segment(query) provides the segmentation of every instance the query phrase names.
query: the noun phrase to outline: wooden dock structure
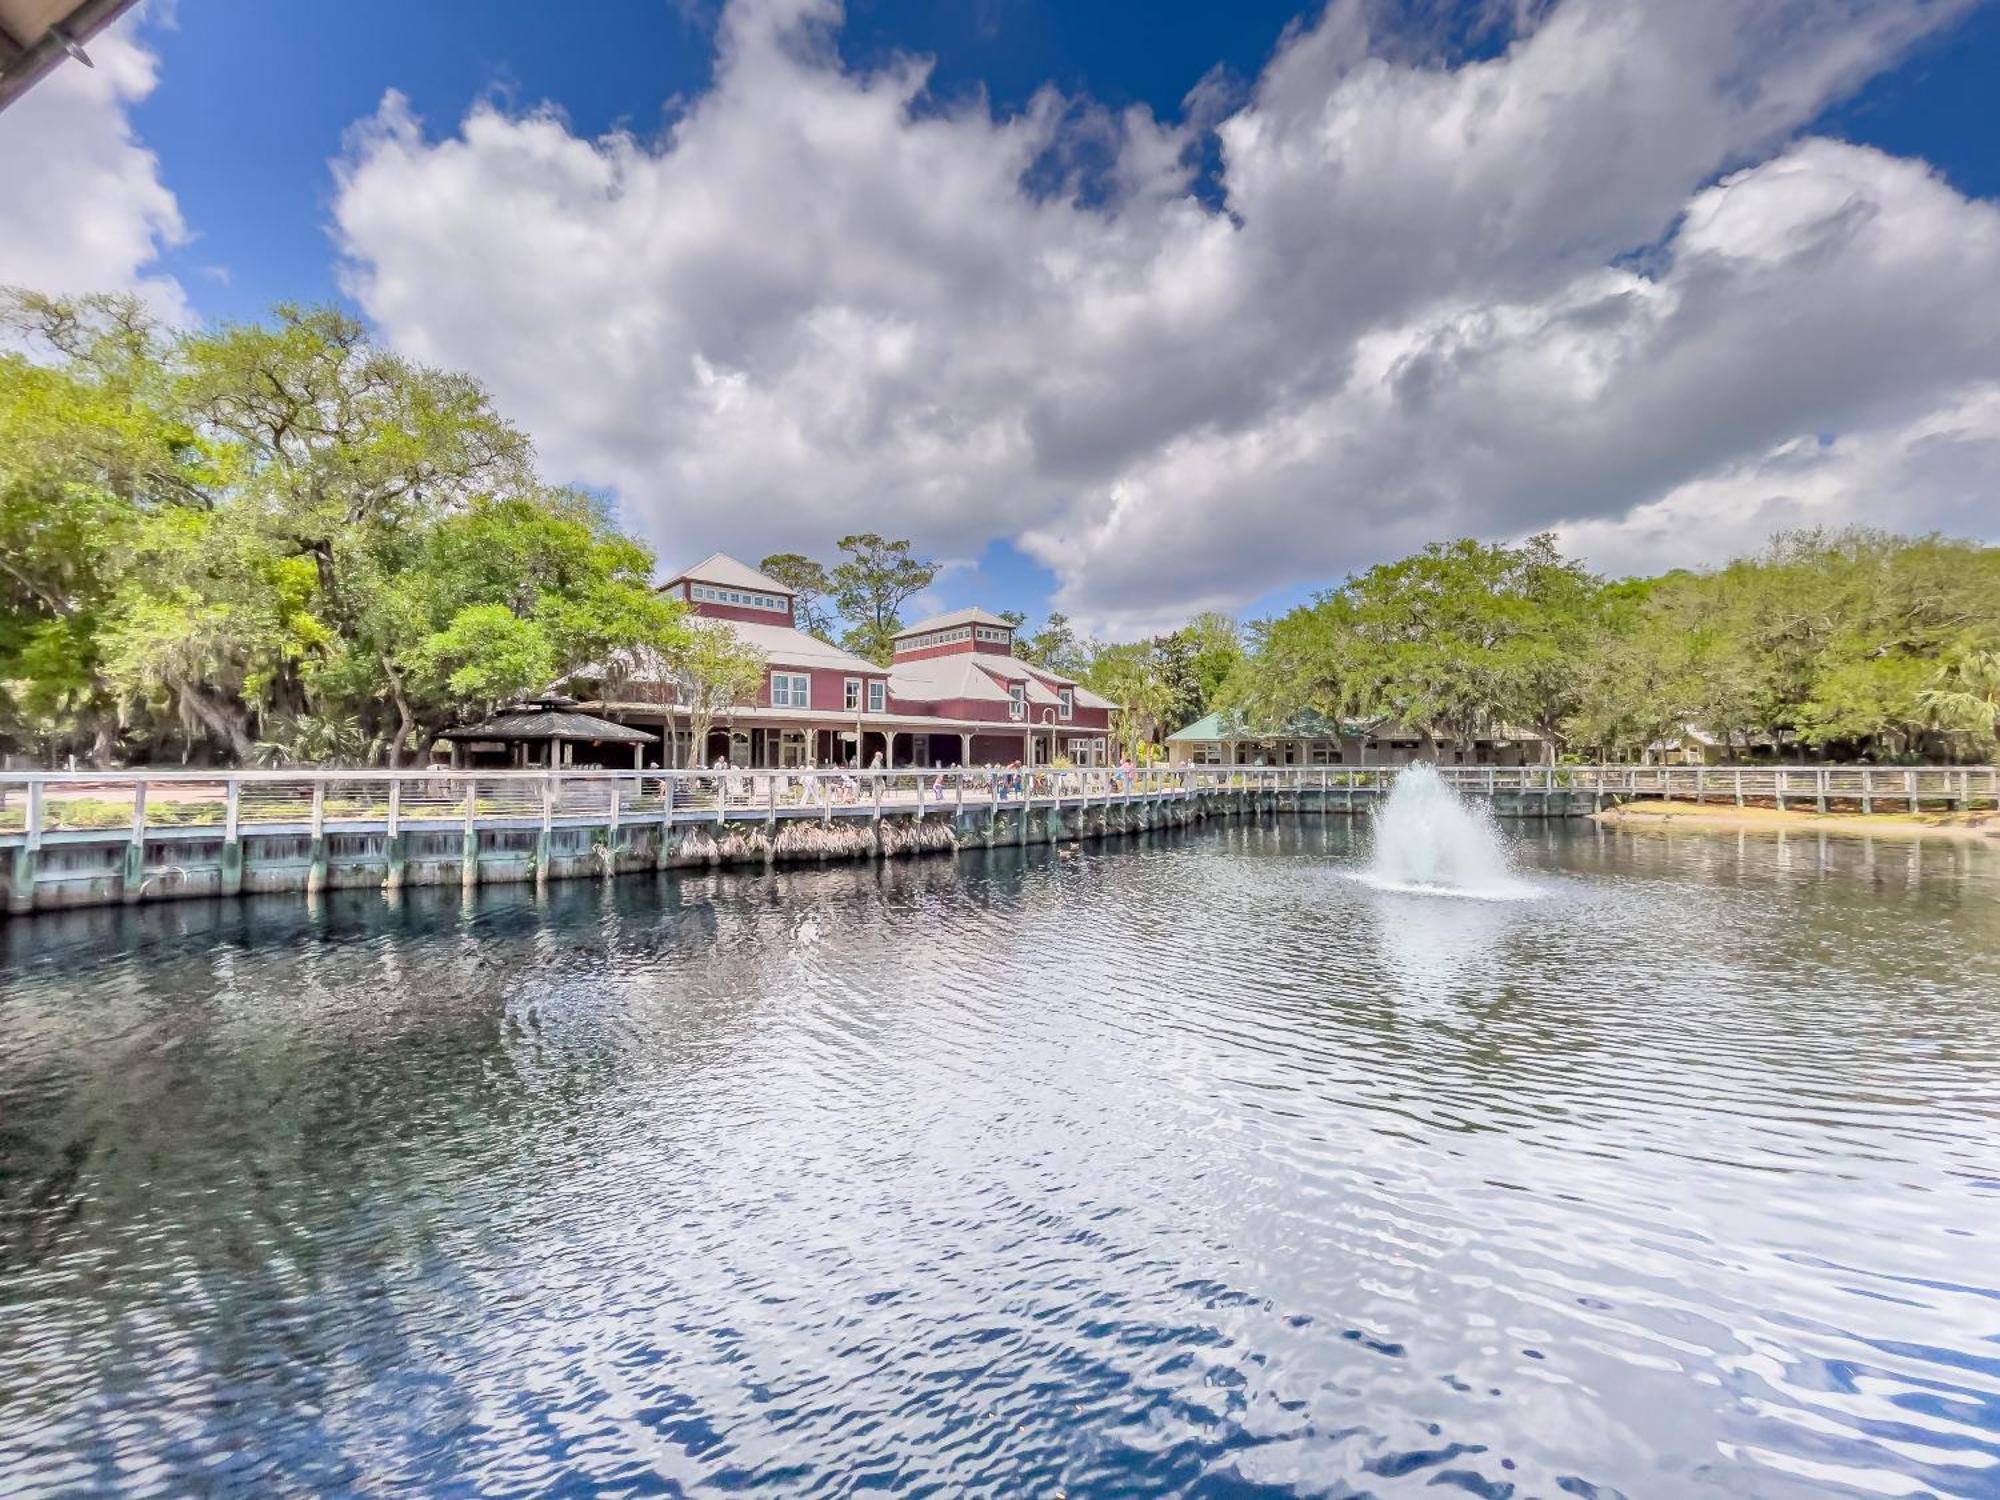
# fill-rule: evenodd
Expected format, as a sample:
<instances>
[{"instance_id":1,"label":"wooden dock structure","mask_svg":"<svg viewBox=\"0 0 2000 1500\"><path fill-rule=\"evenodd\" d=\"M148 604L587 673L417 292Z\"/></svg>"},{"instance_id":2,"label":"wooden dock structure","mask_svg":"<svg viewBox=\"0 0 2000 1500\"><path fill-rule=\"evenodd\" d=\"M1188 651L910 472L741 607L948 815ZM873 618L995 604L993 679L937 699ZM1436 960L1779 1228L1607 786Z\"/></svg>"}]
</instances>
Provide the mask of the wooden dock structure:
<instances>
[{"instance_id":1,"label":"wooden dock structure","mask_svg":"<svg viewBox=\"0 0 2000 1500\"><path fill-rule=\"evenodd\" d=\"M891 856L924 851L1014 846L1120 835L1255 812L1355 815L1369 811L1407 768L1174 766L1139 769L812 771L320 771L0 773L0 856L9 913L253 892L552 880L721 864ZM1862 811L1962 809L1996 804L2000 773L1995 767L1853 767L1472 766L1438 768L1445 781L1506 817L1578 817L1617 802L1652 799Z\"/></svg>"}]
</instances>

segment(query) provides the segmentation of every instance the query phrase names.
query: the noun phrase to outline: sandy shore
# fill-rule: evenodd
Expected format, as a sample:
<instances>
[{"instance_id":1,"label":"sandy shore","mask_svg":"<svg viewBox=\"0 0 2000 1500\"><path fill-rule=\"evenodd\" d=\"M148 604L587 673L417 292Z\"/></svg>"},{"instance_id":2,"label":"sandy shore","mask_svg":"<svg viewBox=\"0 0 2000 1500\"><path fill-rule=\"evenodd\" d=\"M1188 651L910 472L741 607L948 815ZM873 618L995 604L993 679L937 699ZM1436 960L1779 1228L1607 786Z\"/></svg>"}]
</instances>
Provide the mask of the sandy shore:
<instances>
[{"instance_id":1,"label":"sandy shore","mask_svg":"<svg viewBox=\"0 0 2000 1500\"><path fill-rule=\"evenodd\" d=\"M1636 802L1595 813L1593 819L1607 826L1631 829L1677 829L1735 831L1812 831L1854 835L1935 836L2000 842L2000 813L1990 809L1962 812L1912 813L1817 812L1813 811L1665 801Z\"/></svg>"}]
</instances>

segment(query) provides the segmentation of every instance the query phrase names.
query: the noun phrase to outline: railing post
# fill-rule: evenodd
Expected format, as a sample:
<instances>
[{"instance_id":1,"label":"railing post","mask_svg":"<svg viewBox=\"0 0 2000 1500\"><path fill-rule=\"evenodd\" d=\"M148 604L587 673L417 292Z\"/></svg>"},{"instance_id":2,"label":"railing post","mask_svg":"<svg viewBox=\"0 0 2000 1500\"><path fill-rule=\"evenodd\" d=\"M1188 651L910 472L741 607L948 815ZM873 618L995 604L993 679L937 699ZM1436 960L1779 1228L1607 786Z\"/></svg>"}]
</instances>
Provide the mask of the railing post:
<instances>
[{"instance_id":1,"label":"railing post","mask_svg":"<svg viewBox=\"0 0 2000 1500\"><path fill-rule=\"evenodd\" d=\"M1740 807L1744 806L1743 775L1741 767L1735 767L1734 772L1734 801L1736 806Z\"/></svg>"},{"instance_id":2,"label":"railing post","mask_svg":"<svg viewBox=\"0 0 2000 1500\"><path fill-rule=\"evenodd\" d=\"M477 886L479 874L479 836L476 820L477 776L467 776L463 782L464 798L464 809L462 821L461 889L470 890Z\"/></svg>"},{"instance_id":3,"label":"railing post","mask_svg":"<svg viewBox=\"0 0 2000 1500\"><path fill-rule=\"evenodd\" d=\"M541 778L541 821L537 839L534 867L536 880L539 885L547 880L552 851L553 817L555 797L555 778L552 772Z\"/></svg>"},{"instance_id":4,"label":"railing post","mask_svg":"<svg viewBox=\"0 0 2000 1500\"><path fill-rule=\"evenodd\" d=\"M242 849L239 834L240 804L240 781L232 774L225 783L224 840L221 853L220 884L221 895L237 895L242 888L243 865Z\"/></svg>"},{"instance_id":5,"label":"railing post","mask_svg":"<svg viewBox=\"0 0 2000 1500\"><path fill-rule=\"evenodd\" d=\"M37 880L37 869L44 828L45 812L43 783L37 779L29 781L23 843L15 848L10 875L8 907L11 912L26 913L33 910Z\"/></svg>"},{"instance_id":6,"label":"railing post","mask_svg":"<svg viewBox=\"0 0 2000 1500\"><path fill-rule=\"evenodd\" d=\"M407 864L401 824L401 798L403 779L401 771L392 770L389 775L386 821L385 862L385 889L399 890L404 882Z\"/></svg>"},{"instance_id":7,"label":"railing post","mask_svg":"<svg viewBox=\"0 0 2000 1500\"><path fill-rule=\"evenodd\" d=\"M1861 807L1864 815L1872 813L1873 809L1872 779L1873 767L1863 767L1861 771Z\"/></svg>"},{"instance_id":8,"label":"railing post","mask_svg":"<svg viewBox=\"0 0 2000 1500\"><path fill-rule=\"evenodd\" d=\"M1905 796L1908 811L1913 814L1919 810L1920 806L1917 789L1917 782L1916 773L1912 770L1906 770L1904 774Z\"/></svg>"},{"instance_id":9,"label":"railing post","mask_svg":"<svg viewBox=\"0 0 2000 1500\"><path fill-rule=\"evenodd\" d=\"M1815 810L1822 815L1828 811L1828 795L1830 772L1826 767L1822 766L1815 769Z\"/></svg>"},{"instance_id":10,"label":"railing post","mask_svg":"<svg viewBox=\"0 0 2000 1500\"><path fill-rule=\"evenodd\" d=\"M141 776L133 782L130 834L125 853L121 892L122 899L128 903L139 901L144 885L144 857L147 808L147 782Z\"/></svg>"},{"instance_id":11,"label":"railing post","mask_svg":"<svg viewBox=\"0 0 2000 1500\"><path fill-rule=\"evenodd\" d=\"M775 831L777 819L777 776L773 774L766 777L767 799L767 815L766 819L767 829Z\"/></svg>"},{"instance_id":12,"label":"railing post","mask_svg":"<svg viewBox=\"0 0 2000 1500\"><path fill-rule=\"evenodd\" d=\"M661 794L662 802L655 859L655 869L667 868L672 852L672 830L678 771L671 769L663 769Z\"/></svg>"}]
</instances>

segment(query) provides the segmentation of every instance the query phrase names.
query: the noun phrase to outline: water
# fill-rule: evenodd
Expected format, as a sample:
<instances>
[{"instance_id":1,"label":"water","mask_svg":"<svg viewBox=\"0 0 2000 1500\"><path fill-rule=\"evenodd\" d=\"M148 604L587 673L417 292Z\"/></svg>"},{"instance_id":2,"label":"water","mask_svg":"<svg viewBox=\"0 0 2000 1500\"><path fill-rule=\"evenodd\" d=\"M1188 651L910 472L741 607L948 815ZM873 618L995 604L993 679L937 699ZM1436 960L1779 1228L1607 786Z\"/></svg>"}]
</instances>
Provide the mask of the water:
<instances>
[{"instance_id":1,"label":"water","mask_svg":"<svg viewBox=\"0 0 2000 1500\"><path fill-rule=\"evenodd\" d=\"M1484 805L1461 799L1430 764L1417 764L1400 773L1375 819L1372 858L1357 876L1380 889L1409 893L1442 894L1480 899L1521 899L1534 894L1534 888L1516 877L1499 831Z\"/></svg>"},{"instance_id":2,"label":"water","mask_svg":"<svg viewBox=\"0 0 2000 1500\"><path fill-rule=\"evenodd\" d=\"M1467 903L1354 882L1367 837L1342 822L1288 819L1091 848L753 874L443 895L161 907L0 928L0 1491L41 1495L850 1493L867 1488L991 1495L1994 1496L2000 1470L2000 859L1970 846L1510 829L1533 901Z\"/></svg>"}]
</instances>

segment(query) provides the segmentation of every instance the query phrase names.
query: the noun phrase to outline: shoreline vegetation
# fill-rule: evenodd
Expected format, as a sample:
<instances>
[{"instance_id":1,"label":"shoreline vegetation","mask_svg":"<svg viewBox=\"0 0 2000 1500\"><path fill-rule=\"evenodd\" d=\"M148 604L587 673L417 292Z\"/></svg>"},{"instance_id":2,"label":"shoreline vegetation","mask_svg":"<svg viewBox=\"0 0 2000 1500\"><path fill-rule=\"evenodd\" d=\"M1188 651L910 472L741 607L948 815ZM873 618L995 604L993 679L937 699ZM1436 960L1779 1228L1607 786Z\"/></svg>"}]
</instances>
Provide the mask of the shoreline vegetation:
<instances>
[{"instance_id":1,"label":"shoreline vegetation","mask_svg":"<svg viewBox=\"0 0 2000 1500\"><path fill-rule=\"evenodd\" d=\"M1906 811L1864 813L1857 810L1817 810L1655 800L1622 803L1590 814L1599 825L1631 831L1778 832L1810 831L1834 833L1847 836L1938 837L2000 843L2000 811L1992 808L1910 814Z\"/></svg>"},{"instance_id":2,"label":"shoreline vegetation","mask_svg":"<svg viewBox=\"0 0 2000 1500\"><path fill-rule=\"evenodd\" d=\"M745 705L766 689L763 660L719 645L679 603L656 590L658 558L607 502L539 474L532 443L469 374L428 367L377 346L361 323L334 310L279 306L265 322L169 330L132 298L0 291L0 755L42 767L423 766L441 734L610 669L693 725L695 704ZM1469 744L1503 729L1542 739L1550 759L1621 764L1698 749L1737 763L1983 764L2000 755L2000 547L1953 538L1807 530L1777 535L1761 553L1710 569L1612 580L1563 555L1551 533L1499 544L1459 537L1362 569L1272 620L1191 611L1180 629L1127 641L1094 640L1053 610L1034 631L1011 609L1017 654L1110 700L1119 755L1150 764L1171 732L1220 710L1255 731L1303 713L1428 744ZM760 565L796 592L805 628L884 665L905 607L941 573L905 540L864 530L836 539L837 561L779 551ZM686 527L656 505L653 526L679 541Z\"/></svg>"}]
</instances>

